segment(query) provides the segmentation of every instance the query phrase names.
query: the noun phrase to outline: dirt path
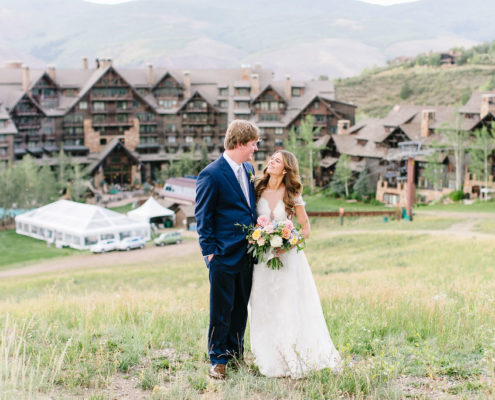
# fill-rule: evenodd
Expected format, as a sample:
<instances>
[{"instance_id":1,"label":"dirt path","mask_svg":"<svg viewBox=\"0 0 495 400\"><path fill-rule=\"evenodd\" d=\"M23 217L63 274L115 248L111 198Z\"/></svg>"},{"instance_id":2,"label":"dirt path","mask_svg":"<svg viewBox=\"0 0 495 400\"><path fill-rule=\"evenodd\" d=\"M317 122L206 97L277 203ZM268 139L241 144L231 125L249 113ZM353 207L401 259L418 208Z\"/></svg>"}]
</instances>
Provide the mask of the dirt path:
<instances>
[{"instance_id":1,"label":"dirt path","mask_svg":"<svg viewBox=\"0 0 495 400\"><path fill-rule=\"evenodd\" d=\"M199 244L196 240L192 241L188 240L179 244L161 247L150 245L144 248L127 252L116 251L103 254L86 254L78 256L73 256L49 260L28 266L4 271L0 271L0 278L31 275L64 270L74 270L74 269L106 267L116 265L125 265L136 264L144 261L148 262L157 261L165 261L167 258L192 254L200 254Z\"/></svg>"},{"instance_id":2,"label":"dirt path","mask_svg":"<svg viewBox=\"0 0 495 400\"><path fill-rule=\"evenodd\" d=\"M106 267L116 265L126 265L137 264L143 261L149 262L165 260L169 257L182 256L196 253L199 257L200 251L196 232L185 231L182 235L192 239L177 245L158 247L148 245L145 249L126 252L114 252L103 254L87 254L44 261L36 264L4 271L0 271L0 278L23 276L66 270L72 270L85 268ZM428 215L452 217L460 220L445 230L434 230L420 229L416 230L362 229L345 229L329 232L324 236L333 236L372 233L381 233L448 236L463 239L471 238L488 239L495 240L495 234L492 234L472 231L477 223L487 219L495 219L495 213L474 213L452 212L418 211L416 215Z\"/></svg>"}]
</instances>

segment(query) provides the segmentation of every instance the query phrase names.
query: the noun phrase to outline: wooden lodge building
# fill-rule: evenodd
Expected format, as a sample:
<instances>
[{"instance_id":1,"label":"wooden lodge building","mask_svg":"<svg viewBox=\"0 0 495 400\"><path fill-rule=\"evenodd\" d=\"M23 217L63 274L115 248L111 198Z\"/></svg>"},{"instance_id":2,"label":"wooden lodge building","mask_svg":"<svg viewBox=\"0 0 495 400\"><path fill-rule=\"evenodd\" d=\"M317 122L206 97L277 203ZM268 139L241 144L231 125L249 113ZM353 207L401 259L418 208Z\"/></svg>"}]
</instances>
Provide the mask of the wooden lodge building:
<instances>
[{"instance_id":1,"label":"wooden lodge building","mask_svg":"<svg viewBox=\"0 0 495 400\"><path fill-rule=\"evenodd\" d=\"M438 161L443 167L443 179L440 190L435 190L430 182L425 178L424 173L428 160L426 154L413 154L419 150L426 150L434 143L441 143L445 140L440 131L448 126L459 124L459 128L472 133L485 125L491 132L491 125L495 118L495 91L491 92L475 92L465 106L459 109L448 106L433 106L429 107L406 105L395 106L384 119L365 118L347 130L343 130L344 135L332 135L323 139L329 149L334 149L334 157L323 158L320 164L324 164L326 159L331 163L335 162L337 154L348 154L351 158L351 168L357 173L367 166L373 186L376 187L376 199L387 204L406 206L407 154L407 147L412 145L414 151L409 155L415 160L415 179L417 199L422 202L437 200L455 189L455 160L451 150L438 154ZM462 173L464 177L463 191L473 198L477 198L484 183L474 175L469 173L466 165ZM488 185L494 190L495 158L492 153L492 168Z\"/></svg>"},{"instance_id":2,"label":"wooden lodge building","mask_svg":"<svg viewBox=\"0 0 495 400\"><path fill-rule=\"evenodd\" d=\"M94 68L89 67L88 60L84 58L80 69L57 69L52 66L44 70L31 69L17 62L10 62L0 69L0 162L17 161L28 153L42 163L54 164L61 148L76 161L88 167L97 188L103 179L108 183L125 184L158 179L160 170L186 153L197 159L201 157L201 147L206 146L210 159L216 159L223 150L223 140L228 123L234 119L248 119L260 127L261 139L255 162L257 170L261 170L270 154L281 148L291 128L297 130L302 118L309 114L314 115L316 125L321 127L321 136L336 134L340 127L354 125L355 105L335 100L332 81L295 82L288 77L282 81L274 81L272 71L259 67L243 66L237 69L170 70L149 65L142 69L122 69L114 67L110 59L97 60Z\"/></svg>"}]
</instances>

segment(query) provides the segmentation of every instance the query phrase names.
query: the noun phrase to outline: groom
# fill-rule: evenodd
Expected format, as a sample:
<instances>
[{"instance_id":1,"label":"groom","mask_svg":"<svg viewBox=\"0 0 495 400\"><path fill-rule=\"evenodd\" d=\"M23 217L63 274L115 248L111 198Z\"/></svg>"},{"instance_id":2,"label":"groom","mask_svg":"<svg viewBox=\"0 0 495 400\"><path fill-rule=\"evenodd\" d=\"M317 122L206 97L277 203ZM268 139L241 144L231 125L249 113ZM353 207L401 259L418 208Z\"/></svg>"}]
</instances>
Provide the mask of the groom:
<instances>
[{"instance_id":1,"label":"groom","mask_svg":"<svg viewBox=\"0 0 495 400\"><path fill-rule=\"evenodd\" d=\"M195 213L200 246L209 271L210 289L210 319L208 337L208 352L211 364L209 375L214 378L224 379L227 362L234 358L242 358L243 354L244 335L247 319L247 307L251 289L253 268L251 258L247 254L246 233L237 224L249 225L256 222L256 201L253 183L254 169L250 163L256 150L259 137L259 129L253 124L244 120L234 120L229 124L224 141L225 152L200 173L197 181Z\"/></svg>"}]
</instances>

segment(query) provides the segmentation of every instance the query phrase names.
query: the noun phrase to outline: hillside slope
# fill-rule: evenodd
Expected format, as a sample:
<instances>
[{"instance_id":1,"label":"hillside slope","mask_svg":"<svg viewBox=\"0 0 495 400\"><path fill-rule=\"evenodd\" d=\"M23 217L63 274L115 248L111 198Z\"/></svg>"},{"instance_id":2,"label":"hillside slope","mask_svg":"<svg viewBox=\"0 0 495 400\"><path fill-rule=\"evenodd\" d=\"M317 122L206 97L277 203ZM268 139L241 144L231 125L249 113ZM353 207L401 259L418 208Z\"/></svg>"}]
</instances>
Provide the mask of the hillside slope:
<instances>
[{"instance_id":1,"label":"hillside slope","mask_svg":"<svg viewBox=\"0 0 495 400\"><path fill-rule=\"evenodd\" d=\"M464 104L474 90L491 89L495 78L495 65L462 65L464 66L443 67L416 66L412 68L401 66L364 73L357 77L335 80L336 96L338 100L354 102L358 107L358 115L364 115L376 117L384 117L394 105L403 103L419 105L447 105ZM410 90L405 90L403 86L408 86Z\"/></svg>"}]
</instances>

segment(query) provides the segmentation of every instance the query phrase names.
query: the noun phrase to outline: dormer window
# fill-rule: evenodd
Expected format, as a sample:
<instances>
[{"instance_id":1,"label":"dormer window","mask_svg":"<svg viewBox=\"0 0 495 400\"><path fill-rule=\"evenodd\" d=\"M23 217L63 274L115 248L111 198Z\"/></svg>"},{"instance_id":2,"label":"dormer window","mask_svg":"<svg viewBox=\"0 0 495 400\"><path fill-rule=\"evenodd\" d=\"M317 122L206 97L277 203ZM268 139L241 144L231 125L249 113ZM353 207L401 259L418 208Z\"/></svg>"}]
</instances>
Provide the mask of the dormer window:
<instances>
[{"instance_id":1,"label":"dormer window","mask_svg":"<svg viewBox=\"0 0 495 400\"><path fill-rule=\"evenodd\" d=\"M291 91L292 96L295 97L300 97L302 94L302 88L297 87L293 87Z\"/></svg>"}]
</instances>

